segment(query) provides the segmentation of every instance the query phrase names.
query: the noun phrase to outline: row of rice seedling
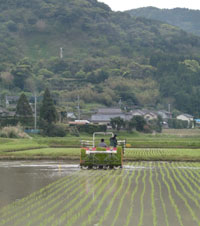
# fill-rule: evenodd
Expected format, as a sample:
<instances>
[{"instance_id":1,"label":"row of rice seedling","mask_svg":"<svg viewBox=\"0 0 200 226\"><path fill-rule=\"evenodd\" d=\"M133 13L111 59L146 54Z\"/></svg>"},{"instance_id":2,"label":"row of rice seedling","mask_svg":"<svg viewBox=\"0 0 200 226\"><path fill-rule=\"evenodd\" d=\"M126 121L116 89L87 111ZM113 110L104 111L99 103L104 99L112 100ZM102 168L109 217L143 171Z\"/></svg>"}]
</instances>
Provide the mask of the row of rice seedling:
<instances>
[{"instance_id":1,"label":"row of rice seedling","mask_svg":"<svg viewBox=\"0 0 200 226\"><path fill-rule=\"evenodd\" d=\"M62 205L59 206L59 208L53 208L53 209L56 214L56 216L54 215L49 216L47 221L46 224L43 223L44 226L50 222L51 222L55 221L54 225L58 224L56 223L61 224L65 219L66 218L72 216L77 217L77 213L78 213L77 209L79 209L80 202L84 202L86 198L87 197L91 195L89 191L89 193L86 192L84 188L85 182L83 184L79 183L77 186L77 194L73 193L75 192L73 191L62 198ZM98 174L97 170L95 173L96 174L91 174L90 180L88 180L88 183L95 184L95 186L100 186L98 185L109 176L105 175L97 176ZM57 221L58 217L59 215L59 222ZM70 219L67 220L70 222Z\"/></svg>"},{"instance_id":2,"label":"row of rice seedling","mask_svg":"<svg viewBox=\"0 0 200 226\"><path fill-rule=\"evenodd\" d=\"M145 187L146 183L146 170L144 170L144 174L142 180L143 185L143 189L141 193L140 202L141 205L139 222L138 226L142 226L143 224L144 210L144 197L145 191L146 185Z\"/></svg>"},{"instance_id":3,"label":"row of rice seedling","mask_svg":"<svg viewBox=\"0 0 200 226\"><path fill-rule=\"evenodd\" d=\"M132 191L130 203L130 207L127 217L125 226L132 225L130 221L133 211L134 205L135 196L138 191L139 185L138 187L139 183L139 180L141 175L141 171L142 170L138 171L136 178L135 176L135 181L136 185L133 191Z\"/></svg>"},{"instance_id":4,"label":"row of rice seedling","mask_svg":"<svg viewBox=\"0 0 200 226\"><path fill-rule=\"evenodd\" d=\"M187 174L186 176L189 181L191 180L191 183L193 183L193 187L194 187L198 190L200 191L199 180L200 182L200 175L198 171L197 174L195 169L195 171L190 169L191 170L187 170ZM192 168L196 166L192 163L187 164L188 167L192 167ZM200 171L200 168L199 169Z\"/></svg>"},{"instance_id":5,"label":"row of rice seedling","mask_svg":"<svg viewBox=\"0 0 200 226\"><path fill-rule=\"evenodd\" d=\"M125 155L125 157L129 158L130 157L138 158L140 157L145 159L154 157L158 157L167 156L171 155L175 153L174 150L166 149L150 149L144 148L146 149L136 149L126 150Z\"/></svg>"},{"instance_id":6,"label":"row of rice seedling","mask_svg":"<svg viewBox=\"0 0 200 226\"><path fill-rule=\"evenodd\" d=\"M168 226L172 225L181 226L190 224L190 226L200 226L200 218L199 214L200 210L200 163L181 163L135 162L130 164L130 168L126 168L121 170L108 170L110 171L100 170L96 171L92 170L75 172L49 185L37 192L7 207L0 211L0 225L51 225L58 226L62 225L73 226L79 225L84 226L96 225L106 226L123 225L127 226L136 225L140 226L148 224L153 226L164 225Z\"/></svg>"},{"instance_id":7,"label":"row of rice seedling","mask_svg":"<svg viewBox=\"0 0 200 226\"><path fill-rule=\"evenodd\" d=\"M179 225L182 226L184 225L182 219L179 208L178 207L176 203L172 194L171 186L170 185L167 181L164 171L161 166L160 164L159 164L161 176L162 176L162 180L167 188L168 192L168 196L170 200L172 207L173 207L177 217Z\"/></svg>"},{"instance_id":8,"label":"row of rice seedling","mask_svg":"<svg viewBox=\"0 0 200 226\"><path fill-rule=\"evenodd\" d=\"M150 173L149 181L151 185L151 199L152 207L153 221L153 225L156 226L157 226L157 216L156 212L155 197L155 186L153 182L152 178L153 174L152 176L152 170L151 168Z\"/></svg>"},{"instance_id":9,"label":"row of rice seedling","mask_svg":"<svg viewBox=\"0 0 200 226\"><path fill-rule=\"evenodd\" d=\"M193 201L199 209L200 206L197 199L196 199L186 190L184 185L180 182L179 178L174 175L173 170L172 172L175 177L176 182L178 182L178 183L182 189L182 191L177 190L174 182L171 178L170 180L172 183L173 188L176 189L176 190L177 191L175 191L180 198L182 200L189 211L192 217L196 222L197 223L199 223L199 220L197 216L193 210L192 206L189 203L189 201ZM169 174L168 170L167 173L168 174Z\"/></svg>"},{"instance_id":10,"label":"row of rice seedling","mask_svg":"<svg viewBox=\"0 0 200 226\"><path fill-rule=\"evenodd\" d=\"M59 180L49 185L44 188L40 189L40 191L32 193L32 194L22 199L15 202L11 205L9 205L5 208L4 208L0 211L1 217L2 215L1 220L5 215L7 220L11 220L14 219L17 214L24 214L24 211L27 211L28 207L29 209L31 205L36 205L38 200L41 200L44 195L44 193L47 198L49 194L52 195L53 191L56 190L58 191L60 186L62 187L63 185L63 183L70 183L72 178L72 176L67 178L69 179L66 181L62 180L64 179L59 179ZM9 215L11 215L11 218L9 218Z\"/></svg>"},{"instance_id":11,"label":"row of rice seedling","mask_svg":"<svg viewBox=\"0 0 200 226\"><path fill-rule=\"evenodd\" d=\"M170 182L170 187L173 188L174 192L178 197L183 202L185 206L188 210L192 217L191 219L192 219L198 224L196 225L200 225L200 221L199 220L195 214L193 210L188 201L188 198L185 197L186 193L188 196L188 194L184 188L184 185L183 187L176 176L175 177L174 181L171 175L170 175L168 167L165 166L163 167L166 173L167 177ZM182 218L182 217L175 201L173 201L174 205L180 225L183 225ZM179 183L179 184L183 190L185 195L183 195L183 193L177 189L177 187L175 181ZM189 200L190 199L193 197L189 196ZM162 174L162 170L161 168L161 172Z\"/></svg>"},{"instance_id":12,"label":"row of rice seedling","mask_svg":"<svg viewBox=\"0 0 200 226\"><path fill-rule=\"evenodd\" d=\"M117 218L118 217L121 206L126 193L127 188L131 187L130 186L130 183L134 174L128 175L130 174L126 174L124 175L123 175L121 183L117 190L112 197L112 198L109 203L109 204L106 208L103 215L101 217L98 222L98 225L105 225L106 218L108 217L111 210L112 209L117 207L113 206L115 201L116 201L117 197L119 197L120 195L120 201L119 205L117 202L118 210L115 211L115 218L113 220L112 225L114 225ZM125 178L129 177L128 183L128 187L124 188L125 187L125 183L127 179ZM120 192L121 193L123 191L124 193L121 198Z\"/></svg>"},{"instance_id":13,"label":"row of rice seedling","mask_svg":"<svg viewBox=\"0 0 200 226\"><path fill-rule=\"evenodd\" d=\"M126 159L145 160L186 160L194 160L198 159L199 161L200 154L200 150L198 149L170 149L150 148L136 148L134 149L126 149L125 153L125 157Z\"/></svg>"},{"instance_id":14,"label":"row of rice seedling","mask_svg":"<svg viewBox=\"0 0 200 226\"><path fill-rule=\"evenodd\" d=\"M64 201L65 204L65 200L67 196L67 199L73 198L65 206L65 208L70 207L75 203L80 196L82 191L83 192L81 189L85 182L85 178L76 178L76 183L75 183L72 188L71 183L67 188L63 187L64 191L58 192L56 193L57 195L54 194L54 197L52 198L50 197L47 202L45 206L45 204L41 207L34 213L37 217L33 223L38 221L39 222L44 218L48 218L48 219L47 223L54 218L54 213L58 211L55 210L59 209L60 205L61 207ZM99 179L99 177L91 177L92 181L93 179L95 184Z\"/></svg>"},{"instance_id":15,"label":"row of rice seedling","mask_svg":"<svg viewBox=\"0 0 200 226\"><path fill-rule=\"evenodd\" d=\"M82 216L87 213L87 212L91 207L94 202L99 198L104 191L105 187L110 183L112 179L117 179L112 176L111 176L113 172L111 170L110 172L105 175L107 176L105 176L95 184L94 185L88 193L87 195L86 195L76 203L76 205L71 208L69 212L65 212L61 217L61 223L67 221L66 224L67 225L71 225L75 222ZM89 202L89 197L93 195L94 194L95 194L93 198ZM79 213L77 215L73 213L76 211Z\"/></svg>"},{"instance_id":16,"label":"row of rice seedling","mask_svg":"<svg viewBox=\"0 0 200 226\"><path fill-rule=\"evenodd\" d=\"M4 220L4 224L8 221L14 221L15 223L16 224L22 222L23 220L30 219L33 214L38 212L42 207L46 208L47 205L49 201L52 201L52 198L58 194L58 195L63 194L63 190L67 187L73 188L73 186L78 186L80 182L81 178L77 175L72 177L72 176L61 179L57 182L52 184L37 192L33 195L28 196L28 198L26 198L15 205L11 208L15 211L10 213L11 217L10 218L7 214Z\"/></svg>"},{"instance_id":17,"label":"row of rice seedling","mask_svg":"<svg viewBox=\"0 0 200 226\"><path fill-rule=\"evenodd\" d=\"M183 190L187 190L188 188L188 193L189 195L192 194L191 199L195 201L196 205L200 208L200 204L197 200L197 198L200 199L200 193L196 191L195 190L193 186L191 185L193 184L191 180L190 179L189 177L188 179L187 172L189 170L185 169L184 169L180 171L180 169L177 169L176 164L173 163L172 166L176 166L173 169L173 170L170 168L175 178L178 182L182 188Z\"/></svg>"},{"instance_id":18,"label":"row of rice seedling","mask_svg":"<svg viewBox=\"0 0 200 226\"><path fill-rule=\"evenodd\" d=\"M163 191L161 183L161 180L159 180L158 173L157 169L156 171L155 169L155 181L156 181L158 186L159 198L161 203L160 208L162 208L164 215L163 224L165 221L166 226L169 226L169 222L168 217L166 205L165 201L163 197Z\"/></svg>"},{"instance_id":19,"label":"row of rice seedling","mask_svg":"<svg viewBox=\"0 0 200 226\"><path fill-rule=\"evenodd\" d=\"M118 183L121 179L121 175L123 175L123 171L121 171L121 174L116 177L114 181L114 183L112 183L112 184L108 189L103 191L103 194L100 201L99 201L97 205L88 216L88 217L82 224L83 226L87 226L89 223L90 225L93 220L94 222L94 218L97 212L100 211L100 210L104 203L107 198L109 197L110 193L112 193L116 187ZM105 211L103 215L102 214L103 218L105 216L106 218L106 214L104 214L108 211ZM101 219L102 218L98 219L98 224L100 224ZM111 200L110 201L111 203Z\"/></svg>"},{"instance_id":20,"label":"row of rice seedling","mask_svg":"<svg viewBox=\"0 0 200 226\"><path fill-rule=\"evenodd\" d=\"M129 177L128 182L128 184L125 189L124 187L123 190L124 191L122 197L120 198L120 202L116 211L115 216L114 218L111 226L117 225L116 224L119 217L119 215L121 211L122 206L124 202L125 197L130 189L131 187L132 181L133 183L133 178L135 175L135 171L133 171Z\"/></svg>"}]
</instances>

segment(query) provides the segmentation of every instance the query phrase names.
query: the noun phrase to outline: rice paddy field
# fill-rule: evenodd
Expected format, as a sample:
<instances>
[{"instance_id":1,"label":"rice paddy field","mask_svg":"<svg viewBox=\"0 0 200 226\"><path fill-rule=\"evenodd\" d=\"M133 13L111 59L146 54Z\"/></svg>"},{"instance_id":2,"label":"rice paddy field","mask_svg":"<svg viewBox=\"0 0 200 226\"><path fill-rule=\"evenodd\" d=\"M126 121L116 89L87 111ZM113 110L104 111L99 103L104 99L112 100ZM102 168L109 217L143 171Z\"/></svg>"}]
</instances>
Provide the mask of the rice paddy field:
<instances>
[{"instance_id":1,"label":"rice paddy field","mask_svg":"<svg viewBox=\"0 0 200 226\"><path fill-rule=\"evenodd\" d=\"M123 169L117 170L77 170L63 177L35 192L0 209L0 225L34 225L32 226L44 225L91 226L153 226L200 226L200 163L194 162L136 162L126 162Z\"/></svg>"}]
</instances>

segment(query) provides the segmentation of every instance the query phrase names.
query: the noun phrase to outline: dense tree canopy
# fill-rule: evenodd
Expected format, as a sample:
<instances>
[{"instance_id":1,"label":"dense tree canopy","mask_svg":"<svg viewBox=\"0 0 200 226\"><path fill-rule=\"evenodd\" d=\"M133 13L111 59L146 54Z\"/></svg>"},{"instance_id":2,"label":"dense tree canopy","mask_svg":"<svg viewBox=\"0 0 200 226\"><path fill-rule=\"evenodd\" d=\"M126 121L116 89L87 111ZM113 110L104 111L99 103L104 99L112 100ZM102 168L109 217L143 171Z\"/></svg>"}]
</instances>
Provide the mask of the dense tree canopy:
<instances>
[{"instance_id":1,"label":"dense tree canopy","mask_svg":"<svg viewBox=\"0 0 200 226\"><path fill-rule=\"evenodd\" d=\"M200 17L200 10L193 10L185 8L164 9L161 9L153 7L143 7L145 8L140 8L127 11L133 16L140 17L145 17L145 18L157 20L165 22L181 28L182 29L188 32L191 32L195 34L200 35L200 25L198 21L199 21Z\"/></svg>"},{"instance_id":2,"label":"dense tree canopy","mask_svg":"<svg viewBox=\"0 0 200 226\"><path fill-rule=\"evenodd\" d=\"M57 118L57 114L56 109L53 102L53 99L52 99L48 88L47 88L44 93L41 109L40 107L40 120L44 121L50 124L54 123L55 121L56 123Z\"/></svg>"},{"instance_id":3,"label":"dense tree canopy","mask_svg":"<svg viewBox=\"0 0 200 226\"><path fill-rule=\"evenodd\" d=\"M165 108L170 103L172 107L200 117L200 100L199 96L200 84L200 38L168 24L143 18L133 18L126 12L114 12L106 5L95 0L29 0L12 0L8 1L2 0L0 6L0 95L10 94L16 95L24 91L31 93L33 89L37 90L41 98L44 88L49 86L56 104L63 107L68 106L69 110L75 109L77 94L81 99L80 106L86 108L96 103L106 106L116 106L121 99L123 105L130 107L137 105L156 108L160 107ZM61 46L63 50L63 56L59 55Z\"/></svg>"},{"instance_id":4,"label":"dense tree canopy","mask_svg":"<svg viewBox=\"0 0 200 226\"><path fill-rule=\"evenodd\" d=\"M25 94L23 93L22 93L18 101L16 109L15 118L16 116L19 120L19 121L22 125L26 125L33 126L33 113L30 105L27 99Z\"/></svg>"}]
</instances>

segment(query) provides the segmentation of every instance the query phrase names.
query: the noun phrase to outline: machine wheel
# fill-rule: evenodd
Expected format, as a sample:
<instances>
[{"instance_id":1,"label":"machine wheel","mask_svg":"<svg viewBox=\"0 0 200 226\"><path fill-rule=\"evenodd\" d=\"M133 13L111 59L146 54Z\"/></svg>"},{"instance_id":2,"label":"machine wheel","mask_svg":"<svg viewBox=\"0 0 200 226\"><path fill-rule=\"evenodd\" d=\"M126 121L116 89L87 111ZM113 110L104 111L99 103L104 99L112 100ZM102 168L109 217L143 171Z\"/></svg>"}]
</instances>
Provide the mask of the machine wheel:
<instances>
[{"instance_id":1,"label":"machine wheel","mask_svg":"<svg viewBox=\"0 0 200 226\"><path fill-rule=\"evenodd\" d=\"M83 167L81 168L85 170L89 168L89 166L82 166Z\"/></svg>"},{"instance_id":2,"label":"machine wheel","mask_svg":"<svg viewBox=\"0 0 200 226\"><path fill-rule=\"evenodd\" d=\"M98 166L94 165L91 167L95 170L99 168Z\"/></svg>"},{"instance_id":3,"label":"machine wheel","mask_svg":"<svg viewBox=\"0 0 200 226\"><path fill-rule=\"evenodd\" d=\"M120 169L120 166L114 166L114 169Z\"/></svg>"},{"instance_id":4,"label":"machine wheel","mask_svg":"<svg viewBox=\"0 0 200 226\"><path fill-rule=\"evenodd\" d=\"M109 165L103 167L104 170L108 170L110 168Z\"/></svg>"}]
</instances>

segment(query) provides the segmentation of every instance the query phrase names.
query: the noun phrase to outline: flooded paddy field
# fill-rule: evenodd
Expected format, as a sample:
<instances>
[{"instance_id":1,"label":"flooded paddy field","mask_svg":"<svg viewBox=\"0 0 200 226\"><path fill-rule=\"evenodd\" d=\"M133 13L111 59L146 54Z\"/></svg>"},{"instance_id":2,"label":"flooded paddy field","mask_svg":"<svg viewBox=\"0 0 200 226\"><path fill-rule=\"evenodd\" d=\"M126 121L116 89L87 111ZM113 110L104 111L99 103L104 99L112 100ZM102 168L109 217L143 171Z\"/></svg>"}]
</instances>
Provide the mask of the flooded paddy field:
<instances>
[{"instance_id":1,"label":"flooded paddy field","mask_svg":"<svg viewBox=\"0 0 200 226\"><path fill-rule=\"evenodd\" d=\"M200 163L172 162L136 162L126 163L123 169L117 170L82 170L75 164L69 164L53 162L41 162L39 165L32 162L0 162L0 179L1 183L0 190L0 209L0 225L57 225L110 226L126 226L131 225L144 226L148 226L152 225L157 226L200 226ZM8 189L6 198L4 189ZM2 180L5 187L2 188ZM14 196L7 201L5 199ZM15 190L15 194L11 193Z\"/></svg>"}]
</instances>

